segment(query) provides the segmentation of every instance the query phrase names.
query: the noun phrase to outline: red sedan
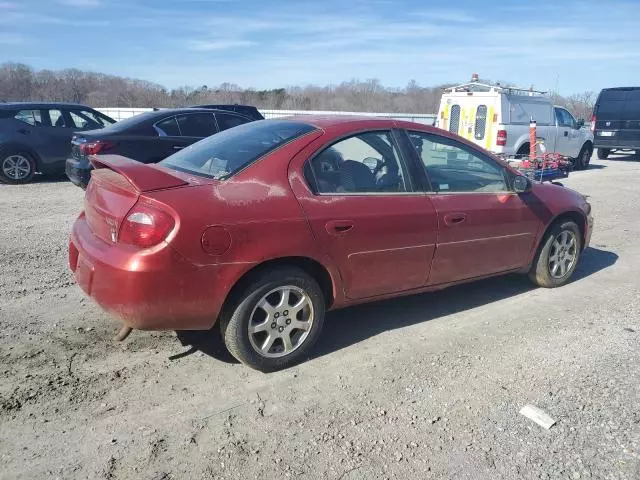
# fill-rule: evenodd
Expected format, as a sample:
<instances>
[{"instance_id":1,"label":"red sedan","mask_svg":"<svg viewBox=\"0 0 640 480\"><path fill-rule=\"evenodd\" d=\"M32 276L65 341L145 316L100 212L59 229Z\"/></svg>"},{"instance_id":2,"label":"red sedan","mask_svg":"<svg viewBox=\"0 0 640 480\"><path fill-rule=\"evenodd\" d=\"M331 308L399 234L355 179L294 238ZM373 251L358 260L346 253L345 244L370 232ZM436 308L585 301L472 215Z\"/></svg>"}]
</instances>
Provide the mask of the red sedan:
<instances>
[{"instance_id":1,"label":"red sedan","mask_svg":"<svg viewBox=\"0 0 640 480\"><path fill-rule=\"evenodd\" d=\"M526 272L539 287L556 287L568 282L592 233L591 207L582 195L561 186L531 182L485 151L454 135L425 125L387 119L307 116L247 123L203 140L152 166L116 156L93 157L95 168L86 194L84 210L74 224L68 260L78 283L96 302L122 320L126 326L138 329L209 329L219 320L225 343L236 359L262 371L282 369L308 356L321 331L326 310L386 298L440 289L451 285L510 272Z\"/></svg>"}]
</instances>

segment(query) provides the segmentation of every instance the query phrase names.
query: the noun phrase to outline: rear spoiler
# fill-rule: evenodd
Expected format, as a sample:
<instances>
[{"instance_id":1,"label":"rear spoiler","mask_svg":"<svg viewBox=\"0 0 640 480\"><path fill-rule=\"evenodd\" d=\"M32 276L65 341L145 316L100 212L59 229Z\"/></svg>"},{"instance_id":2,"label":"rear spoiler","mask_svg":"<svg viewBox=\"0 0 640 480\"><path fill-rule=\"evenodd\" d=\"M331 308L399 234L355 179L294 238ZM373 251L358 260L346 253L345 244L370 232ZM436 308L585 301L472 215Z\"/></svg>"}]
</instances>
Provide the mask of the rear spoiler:
<instances>
[{"instance_id":1,"label":"rear spoiler","mask_svg":"<svg viewBox=\"0 0 640 480\"><path fill-rule=\"evenodd\" d=\"M151 165L144 164L120 155L101 155L99 156L90 156L89 160L96 170L103 169L109 169L123 176L139 192L146 192L182 186L189 184L176 176L172 175L166 171Z\"/></svg>"}]
</instances>

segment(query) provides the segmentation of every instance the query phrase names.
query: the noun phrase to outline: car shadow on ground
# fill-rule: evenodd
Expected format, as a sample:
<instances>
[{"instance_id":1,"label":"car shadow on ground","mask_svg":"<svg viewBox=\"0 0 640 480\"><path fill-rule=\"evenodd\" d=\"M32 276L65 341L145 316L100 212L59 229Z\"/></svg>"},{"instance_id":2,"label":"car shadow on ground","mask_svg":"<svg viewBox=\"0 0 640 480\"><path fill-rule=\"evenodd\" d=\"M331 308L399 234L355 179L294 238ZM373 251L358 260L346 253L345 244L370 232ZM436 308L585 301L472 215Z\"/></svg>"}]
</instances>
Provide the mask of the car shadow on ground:
<instances>
[{"instance_id":1,"label":"car shadow on ground","mask_svg":"<svg viewBox=\"0 0 640 480\"><path fill-rule=\"evenodd\" d=\"M352 307L328 313L323 332L311 354L311 358L317 358L353 345L384 332L463 312L479 306L502 300L528 292L535 288L526 276L513 274L452 287L436 292L414 295ZM173 361L200 351L224 363L238 363L224 347L218 325L209 331L177 331L177 337L181 344L190 349L169 358ZM612 252L595 248L588 248L584 253L571 281L573 283L609 267L616 263L618 256Z\"/></svg>"},{"instance_id":2,"label":"car shadow on ground","mask_svg":"<svg viewBox=\"0 0 640 480\"><path fill-rule=\"evenodd\" d=\"M607 168L607 166L606 165L598 164L589 164L586 170L598 170Z\"/></svg>"}]
</instances>

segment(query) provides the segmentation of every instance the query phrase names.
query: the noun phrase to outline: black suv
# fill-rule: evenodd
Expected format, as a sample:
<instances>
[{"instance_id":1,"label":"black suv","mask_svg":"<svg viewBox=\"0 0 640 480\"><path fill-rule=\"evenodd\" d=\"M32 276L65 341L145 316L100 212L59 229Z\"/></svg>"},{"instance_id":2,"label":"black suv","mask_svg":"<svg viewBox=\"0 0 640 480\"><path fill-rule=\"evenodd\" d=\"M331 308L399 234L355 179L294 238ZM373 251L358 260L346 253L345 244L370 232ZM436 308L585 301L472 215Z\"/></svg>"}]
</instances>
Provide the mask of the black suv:
<instances>
[{"instance_id":1,"label":"black suv","mask_svg":"<svg viewBox=\"0 0 640 480\"><path fill-rule=\"evenodd\" d=\"M67 103L45 103L24 102L20 103L0 103L0 181L13 184L29 183L37 172L50 175L63 175L65 168L65 163L70 151L70 143L74 132L98 129L116 122L113 119L95 110L83 105Z\"/></svg>"},{"instance_id":2,"label":"black suv","mask_svg":"<svg viewBox=\"0 0 640 480\"><path fill-rule=\"evenodd\" d=\"M636 157L640 157L640 87L621 87L603 89L599 95L594 108L591 127L594 135L594 145L598 150L598 158L605 159L613 152L619 150L628 150L635 151Z\"/></svg>"},{"instance_id":3,"label":"black suv","mask_svg":"<svg viewBox=\"0 0 640 480\"><path fill-rule=\"evenodd\" d=\"M111 126L99 130L82 132L74 136L71 142L71 156L67 159L66 170L67 176L73 183L85 189L89 181L92 168L88 156L102 154L118 154L143 163L156 163L184 148L204 138L226 129L263 118L254 107L235 105L211 106L156 110L143 113L120 121Z\"/></svg>"}]
</instances>

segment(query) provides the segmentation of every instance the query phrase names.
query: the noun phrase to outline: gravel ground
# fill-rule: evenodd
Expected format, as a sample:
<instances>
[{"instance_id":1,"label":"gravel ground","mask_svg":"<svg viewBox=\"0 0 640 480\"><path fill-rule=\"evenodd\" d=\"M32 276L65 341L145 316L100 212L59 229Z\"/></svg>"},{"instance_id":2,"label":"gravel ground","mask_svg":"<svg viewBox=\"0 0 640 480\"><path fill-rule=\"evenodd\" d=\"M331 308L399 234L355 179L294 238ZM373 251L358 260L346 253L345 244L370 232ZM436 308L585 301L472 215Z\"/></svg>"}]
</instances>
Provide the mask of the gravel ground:
<instances>
[{"instance_id":1,"label":"gravel ground","mask_svg":"<svg viewBox=\"0 0 640 480\"><path fill-rule=\"evenodd\" d=\"M209 479L283 478L336 479L635 479L640 478L640 262L639 163L623 158L595 163L588 171L573 173L567 185L591 196L597 228L572 283L557 290L534 289L524 277L512 276L331 313L313 359L299 366L276 374L262 374L231 361L214 333L136 333L119 345L110 340L118 325L89 301L75 285L66 265L67 234L82 204L82 191L66 182L42 182L22 187L0 186L0 208L3 213L0 240L0 478ZM534 403L558 421L547 431L519 414L521 406Z\"/></svg>"}]
</instances>

